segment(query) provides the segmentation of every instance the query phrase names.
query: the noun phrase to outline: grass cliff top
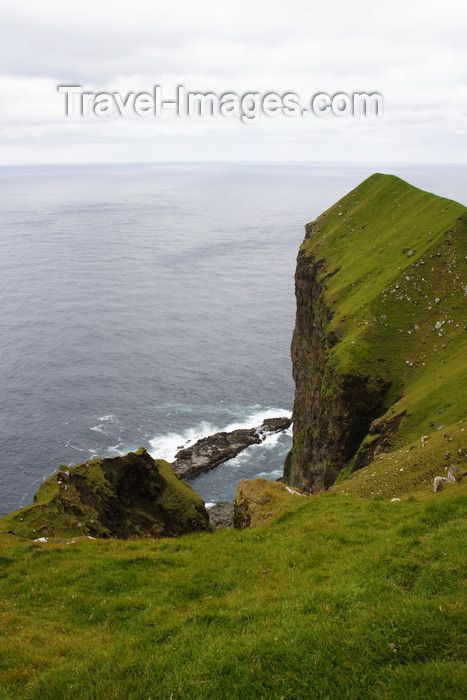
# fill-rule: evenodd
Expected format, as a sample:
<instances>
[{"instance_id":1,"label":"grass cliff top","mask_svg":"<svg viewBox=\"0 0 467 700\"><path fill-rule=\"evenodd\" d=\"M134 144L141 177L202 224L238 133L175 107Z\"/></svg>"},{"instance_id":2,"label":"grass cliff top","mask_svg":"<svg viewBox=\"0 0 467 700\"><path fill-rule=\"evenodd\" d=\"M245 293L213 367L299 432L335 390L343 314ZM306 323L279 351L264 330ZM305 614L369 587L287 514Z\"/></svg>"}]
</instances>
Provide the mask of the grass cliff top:
<instances>
[{"instance_id":1,"label":"grass cliff top","mask_svg":"<svg viewBox=\"0 0 467 700\"><path fill-rule=\"evenodd\" d=\"M467 303L467 211L464 205L418 189L392 175L374 174L307 226L307 237L302 247L304 253L324 262L325 302L334 313L326 331L339 339L331 352L331 361L340 373L366 375L375 383L392 382L387 401L388 416L407 413L395 444L400 446L434 431L441 425L452 425L464 418L467 395L466 331Z\"/></svg>"}]
</instances>

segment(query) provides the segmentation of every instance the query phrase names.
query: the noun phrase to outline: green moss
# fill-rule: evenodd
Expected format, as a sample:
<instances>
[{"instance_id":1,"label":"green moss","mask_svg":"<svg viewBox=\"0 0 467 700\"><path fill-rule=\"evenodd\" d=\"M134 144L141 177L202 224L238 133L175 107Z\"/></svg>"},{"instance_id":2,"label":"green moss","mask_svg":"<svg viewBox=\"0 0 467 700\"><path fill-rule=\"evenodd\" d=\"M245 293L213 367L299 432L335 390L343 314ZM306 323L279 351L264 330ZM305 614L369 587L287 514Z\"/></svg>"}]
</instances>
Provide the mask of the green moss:
<instances>
[{"instance_id":1,"label":"green moss","mask_svg":"<svg viewBox=\"0 0 467 700\"><path fill-rule=\"evenodd\" d=\"M340 471L338 476L335 482L334 481L334 486L341 484L347 481L354 469L355 458L353 459Z\"/></svg>"},{"instance_id":2,"label":"green moss","mask_svg":"<svg viewBox=\"0 0 467 700\"><path fill-rule=\"evenodd\" d=\"M292 494L284 484L263 479L254 480L242 480L239 484L235 504L235 523L237 527L258 527L270 523L285 513L289 514L302 506L304 501L309 495L297 490Z\"/></svg>"},{"instance_id":3,"label":"green moss","mask_svg":"<svg viewBox=\"0 0 467 700\"><path fill-rule=\"evenodd\" d=\"M35 495L35 503L40 504L50 501L53 497L59 493L59 487L57 481L56 475L53 475L43 482L39 488Z\"/></svg>"},{"instance_id":4,"label":"green moss","mask_svg":"<svg viewBox=\"0 0 467 700\"><path fill-rule=\"evenodd\" d=\"M192 521L199 517L198 509L204 509L204 502L192 488L189 484L184 481L180 481L173 472L169 463L164 460L155 460L156 465L159 467L159 472L163 480L164 486L159 497L159 502L162 509L167 512L176 513L185 527Z\"/></svg>"},{"instance_id":5,"label":"green moss","mask_svg":"<svg viewBox=\"0 0 467 700\"><path fill-rule=\"evenodd\" d=\"M341 375L338 368L338 362L335 356L331 355L326 363L322 380L321 389L321 398L324 400L334 400L339 396L340 388Z\"/></svg>"}]
</instances>

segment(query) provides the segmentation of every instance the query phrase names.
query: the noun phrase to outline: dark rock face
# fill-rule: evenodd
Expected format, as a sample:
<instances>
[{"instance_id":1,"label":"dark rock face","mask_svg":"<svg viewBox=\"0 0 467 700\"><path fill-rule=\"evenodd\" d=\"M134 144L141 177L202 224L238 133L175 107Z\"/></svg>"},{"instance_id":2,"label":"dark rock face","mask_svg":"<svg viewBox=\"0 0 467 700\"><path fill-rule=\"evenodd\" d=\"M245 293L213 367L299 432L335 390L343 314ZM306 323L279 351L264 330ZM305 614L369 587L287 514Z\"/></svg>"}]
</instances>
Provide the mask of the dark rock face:
<instances>
[{"instance_id":1,"label":"dark rock face","mask_svg":"<svg viewBox=\"0 0 467 700\"><path fill-rule=\"evenodd\" d=\"M381 415L383 403L389 385L371 386L366 376L339 375L328 361L330 349L338 342L333 332L326 334L326 325L333 315L325 300L326 278L323 274L325 267L324 262L301 250L298 256L295 280L297 308L296 320L291 349L294 381L296 388L293 413L293 446L284 466L284 481L305 491L317 493L330 487L345 464L352 458L369 429L373 420ZM307 226L307 239L313 235L314 224Z\"/></svg>"},{"instance_id":2,"label":"dark rock face","mask_svg":"<svg viewBox=\"0 0 467 700\"><path fill-rule=\"evenodd\" d=\"M210 531L209 518L202 499L185 483L179 481L166 461L153 459L144 449L140 449L121 457L90 461L68 469L62 467L57 473L44 482L35 497L35 504L8 516L14 524L13 534L36 537L40 534L48 537L86 535L94 537L111 537L129 539L148 537L171 537L196 531Z\"/></svg>"},{"instance_id":3,"label":"dark rock face","mask_svg":"<svg viewBox=\"0 0 467 700\"><path fill-rule=\"evenodd\" d=\"M86 481L85 477L75 477L75 483L83 503L95 508L99 515L99 521L114 537L129 538L136 536L175 536L196 530L206 530L207 521L206 512L200 500L190 515L185 508L191 510L189 500L196 495L192 492L186 503L184 498L177 504L178 496L183 497L187 494L177 492L179 486L175 481L169 483L167 468L161 468L161 464L153 460L147 452L141 450L139 454L130 452L127 456L101 460L101 465L104 476L111 488L111 494L109 498L102 499Z\"/></svg>"},{"instance_id":4,"label":"dark rock face","mask_svg":"<svg viewBox=\"0 0 467 700\"><path fill-rule=\"evenodd\" d=\"M208 512L210 523L215 529L223 529L229 527L233 527L234 517L234 502L220 502L208 509Z\"/></svg>"},{"instance_id":5,"label":"dark rock face","mask_svg":"<svg viewBox=\"0 0 467 700\"><path fill-rule=\"evenodd\" d=\"M384 417L374 420L371 424L369 431L369 441L363 442L355 457L354 467L353 471L363 468L372 462L379 453L389 451L393 448L394 439L402 421L406 416L406 411L395 415L389 419Z\"/></svg>"},{"instance_id":6,"label":"dark rock face","mask_svg":"<svg viewBox=\"0 0 467 700\"><path fill-rule=\"evenodd\" d=\"M172 466L174 472L181 479L187 479L205 472L234 457L240 452L251 445L261 443L270 435L284 430L290 426L292 421L288 418L283 417L267 419L259 427L248 429L239 429L229 432L220 432L199 440L191 446L181 449L177 454Z\"/></svg>"}]
</instances>

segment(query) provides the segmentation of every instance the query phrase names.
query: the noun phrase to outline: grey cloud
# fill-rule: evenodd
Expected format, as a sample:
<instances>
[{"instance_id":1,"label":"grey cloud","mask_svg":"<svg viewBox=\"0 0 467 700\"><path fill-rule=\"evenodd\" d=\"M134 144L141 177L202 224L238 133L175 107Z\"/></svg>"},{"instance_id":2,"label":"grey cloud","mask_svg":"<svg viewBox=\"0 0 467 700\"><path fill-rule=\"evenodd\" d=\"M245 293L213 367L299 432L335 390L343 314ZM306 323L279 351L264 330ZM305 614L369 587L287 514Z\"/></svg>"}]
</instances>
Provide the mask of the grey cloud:
<instances>
[{"instance_id":1,"label":"grey cloud","mask_svg":"<svg viewBox=\"0 0 467 700\"><path fill-rule=\"evenodd\" d=\"M107 159L110 141L121 144L119 153L133 152L142 159L185 152L191 157L216 154L215 145L225 158L253 154L291 159L324 155L338 148L357 159L370 143L372 152L405 156L418 152L421 160L428 152L456 159L467 155L465 141L459 142L465 111L464 77L467 54L465 43L467 12L464 0L420 0L383 2L372 0L289 0L199 0L195 3L184 0L106 0L63 3L56 0L18 0L0 8L0 67L7 86L0 95L0 115L5 153L36 154L30 157L46 158L49 150L64 160L82 157L79 150L87 143L93 147L82 151L88 158ZM264 121L251 128L242 125L167 121L156 126L129 119L118 126L100 121L76 124L66 120L54 83L78 83L90 89L148 89L161 82L170 86L184 81L191 90L224 90L296 91L304 98L315 91L381 91L385 98L386 116L376 124L341 122L335 124L322 122ZM424 139L413 138L419 128ZM151 139L147 149L142 146L145 138Z\"/></svg>"}]
</instances>

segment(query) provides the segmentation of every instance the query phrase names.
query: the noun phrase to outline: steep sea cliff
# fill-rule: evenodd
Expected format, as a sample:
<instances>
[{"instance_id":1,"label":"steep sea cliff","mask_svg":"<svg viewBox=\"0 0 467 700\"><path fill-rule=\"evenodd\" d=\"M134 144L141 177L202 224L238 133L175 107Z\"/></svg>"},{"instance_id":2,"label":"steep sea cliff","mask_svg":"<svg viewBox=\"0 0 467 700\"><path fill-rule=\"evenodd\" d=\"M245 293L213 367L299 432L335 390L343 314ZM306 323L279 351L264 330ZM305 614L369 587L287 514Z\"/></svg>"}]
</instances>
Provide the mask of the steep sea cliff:
<instances>
[{"instance_id":1,"label":"steep sea cliff","mask_svg":"<svg viewBox=\"0 0 467 700\"><path fill-rule=\"evenodd\" d=\"M296 320L292 344L293 374L296 386L293 414L294 429L293 444L285 465L285 481L313 493L329 488L337 479L373 462L378 454L409 445L450 425L449 441L459 435L466 405L465 322L467 316L466 231L467 214L464 205L421 191L394 176L374 174L306 227L306 236L299 252L295 277L297 305ZM427 481L437 459L442 460L447 448L442 443L424 466L413 467L419 481Z\"/></svg>"}]
</instances>

